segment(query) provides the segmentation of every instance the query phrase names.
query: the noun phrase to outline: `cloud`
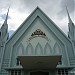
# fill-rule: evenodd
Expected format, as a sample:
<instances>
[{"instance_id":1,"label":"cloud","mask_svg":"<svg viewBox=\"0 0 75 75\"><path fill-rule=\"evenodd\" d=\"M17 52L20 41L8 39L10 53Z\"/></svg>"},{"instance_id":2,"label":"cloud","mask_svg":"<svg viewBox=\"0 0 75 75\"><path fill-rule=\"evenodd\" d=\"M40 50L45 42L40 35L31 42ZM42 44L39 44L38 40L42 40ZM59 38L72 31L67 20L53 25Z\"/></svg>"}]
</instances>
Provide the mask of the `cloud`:
<instances>
[{"instance_id":1,"label":"cloud","mask_svg":"<svg viewBox=\"0 0 75 75\"><path fill-rule=\"evenodd\" d=\"M61 8L60 12L58 13L58 17L61 18L65 18L63 17L67 16L66 7L67 6L69 13L73 15L71 16L74 16L75 8L74 3L75 5L75 0L61 0L60 6Z\"/></svg>"},{"instance_id":2,"label":"cloud","mask_svg":"<svg viewBox=\"0 0 75 75\"><path fill-rule=\"evenodd\" d=\"M35 9L38 5L40 8L50 15L51 14L57 13L57 9L60 8L59 5L61 0L59 0L57 1L57 0L23 0L21 1L22 4L25 8L28 9L29 12L31 12L32 10ZM54 12L55 10L56 12ZM56 5L55 4L56 4ZM23 10L24 10L24 9ZM59 11L59 10L58 10ZM54 13L53 12L54 12Z\"/></svg>"},{"instance_id":3,"label":"cloud","mask_svg":"<svg viewBox=\"0 0 75 75\"><path fill-rule=\"evenodd\" d=\"M9 30L9 37L11 37L14 32L14 30Z\"/></svg>"},{"instance_id":4,"label":"cloud","mask_svg":"<svg viewBox=\"0 0 75 75\"><path fill-rule=\"evenodd\" d=\"M20 24L25 20L28 15L28 13L22 10L24 10L24 7L21 6L23 6L21 2L21 0L8 0L10 1L6 0L0 0L0 9L1 7L0 14L0 19L1 27L3 23L7 13L9 7L10 5L9 14L9 18L11 19L8 19L8 26L9 30L15 30L20 26L18 25L22 25ZM26 8L25 7L25 9L26 9Z\"/></svg>"},{"instance_id":5,"label":"cloud","mask_svg":"<svg viewBox=\"0 0 75 75\"><path fill-rule=\"evenodd\" d=\"M2 14L1 17L4 21L7 15L6 14ZM9 15L8 18L9 19L11 19Z\"/></svg>"},{"instance_id":6,"label":"cloud","mask_svg":"<svg viewBox=\"0 0 75 75\"><path fill-rule=\"evenodd\" d=\"M75 0L62 0L61 3L61 10L63 11L65 7L65 4L68 8L70 13L74 12L74 8L75 6L74 7Z\"/></svg>"},{"instance_id":7,"label":"cloud","mask_svg":"<svg viewBox=\"0 0 75 75\"><path fill-rule=\"evenodd\" d=\"M3 23L3 19L1 19L5 17L3 17L7 12L8 8L10 5L9 16L11 19L8 19L8 22L9 30L14 30L15 31L27 17L30 13L31 15L31 13L38 5L43 11L44 12L48 15L49 18L53 20L56 24L57 26L58 24L58 28L59 27L65 32L67 32L68 28L67 24L68 25L67 13L66 15L65 4L66 4L71 15L72 18L74 18L72 16L75 16L73 15L74 11L74 3L75 1L73 0L8 0L10 1L6 0L0 0L0 10L1 8L0 13L0 17L1 15L0 20L1 25Z\"/></svg>"},{"instance_id":8,"label":"cloud","mask_svg":"<svg viewBox=\"0 0 75 75\"><path fill-rule=\"evenodd\" d=\"M11 18L12 19L8 19L8 24L9 22L8 26L9 30L16 30L26 18L27 18L28 14L24 12L19 12L14 9L10 9L9 14Z\"/></svg>"}]
</instances>

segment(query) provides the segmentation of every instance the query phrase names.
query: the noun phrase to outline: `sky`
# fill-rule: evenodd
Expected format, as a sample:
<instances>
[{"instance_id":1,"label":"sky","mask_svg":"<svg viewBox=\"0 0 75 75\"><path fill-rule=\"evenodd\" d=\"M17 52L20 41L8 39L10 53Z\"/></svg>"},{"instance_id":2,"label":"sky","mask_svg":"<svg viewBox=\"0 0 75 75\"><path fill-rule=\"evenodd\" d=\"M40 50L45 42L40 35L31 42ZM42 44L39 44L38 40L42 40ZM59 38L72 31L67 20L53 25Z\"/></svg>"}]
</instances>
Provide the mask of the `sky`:
<instances>
[{"instance_id":1,"label":"sky","mask_svg":"<svg viewBox=\"0 0 75 75\"><path fill-rule=\"evenodd\" d=\"M1 27L5 19L6 15L7 12L9 7L10 7L9 11L8 22L8 30L10 35L22 24L25 19L26 21L26 19L33 11L38 5L39 7L53 22L66 34L67 34L68 30L68 18L66 10L66 5L69 12L71 18L74 24L75 24L75 13L74 15L75 11L75 0L0 0L0 27Z\"/></svg>"}]
</instances>

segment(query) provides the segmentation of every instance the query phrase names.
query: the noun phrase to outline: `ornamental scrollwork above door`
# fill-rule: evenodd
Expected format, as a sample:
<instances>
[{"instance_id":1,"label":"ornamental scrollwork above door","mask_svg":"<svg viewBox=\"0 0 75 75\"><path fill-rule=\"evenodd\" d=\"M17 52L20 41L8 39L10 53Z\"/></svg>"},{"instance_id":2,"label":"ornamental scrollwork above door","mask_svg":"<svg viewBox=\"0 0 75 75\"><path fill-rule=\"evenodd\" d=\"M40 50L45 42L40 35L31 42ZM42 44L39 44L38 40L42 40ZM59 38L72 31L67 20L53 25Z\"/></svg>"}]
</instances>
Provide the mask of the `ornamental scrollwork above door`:
<instances>
[{"instance_id":1,"label":"ornamental scrollwork above door","mask_svg":"<svg viewBox=\"0 0 75 75\"><path fill-rule=\"evenodd\" d=\"M45 33L40 29L38 29L33 32L28 40L29 42L34 38L40 37L46 39L48 42L49 40L46 34L47 33Z\"/></svg>"}]
</instances>

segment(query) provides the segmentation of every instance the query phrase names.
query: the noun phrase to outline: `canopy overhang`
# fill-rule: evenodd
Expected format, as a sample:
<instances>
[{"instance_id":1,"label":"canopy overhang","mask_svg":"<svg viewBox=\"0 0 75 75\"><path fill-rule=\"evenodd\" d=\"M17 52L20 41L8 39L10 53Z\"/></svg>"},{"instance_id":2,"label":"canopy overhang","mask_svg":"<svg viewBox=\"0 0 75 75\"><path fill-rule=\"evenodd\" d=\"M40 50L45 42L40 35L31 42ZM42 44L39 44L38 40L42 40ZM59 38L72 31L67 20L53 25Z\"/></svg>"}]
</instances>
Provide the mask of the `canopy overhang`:
<instances>
[{"instance_id":1,"label":"canopy overhang","mask_svg":"<svg viewBox=\"0 0 75 75\"><path fill-rule=\"evenodd\" d=\"M44 70L51 69L55 69L58 63L61 59L61 55L53 55L55 56L51 55L53 56L18 56L19 61L20 59L21 64L25 70L34 70L39 69Z\"/></svg>"}]
</instances>

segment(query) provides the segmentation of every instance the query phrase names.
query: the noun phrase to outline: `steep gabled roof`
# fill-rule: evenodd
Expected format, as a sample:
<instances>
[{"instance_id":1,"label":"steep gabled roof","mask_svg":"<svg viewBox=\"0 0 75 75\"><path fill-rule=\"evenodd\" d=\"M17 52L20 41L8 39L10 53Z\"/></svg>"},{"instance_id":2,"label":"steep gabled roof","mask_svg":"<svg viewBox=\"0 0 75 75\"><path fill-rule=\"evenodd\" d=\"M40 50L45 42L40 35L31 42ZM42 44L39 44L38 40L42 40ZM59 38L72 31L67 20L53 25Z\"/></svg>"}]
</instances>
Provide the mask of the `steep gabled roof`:
<instances>
[{"instance_id":1,"label":"steep gabled roof","mask_svg":"<svg viewBox=\"0 0 75 75\"><path fill-rule=\"evenodd\" d=\"M70 42L70 40L68 39L68 37L62 32L62 30L38 7L30 14L30 16L21 24L20 27L15 31L15 33L10 37L10 39L7 41L7 43L10 42L12 39L16 39L15 37L17 37L17 39L23 34L24 31L29 27L29 25L37 18L38 15L45 22L47 26L48 25L49 28L51 29L52 31L55 31L54 33L56 34L57 32L59 36L63 37ZM52 28L54 28L52 29ZM56 30L56 31L55 30ZM62 35L62 36L61 35Z\"/></svg>"}]
</instances>

